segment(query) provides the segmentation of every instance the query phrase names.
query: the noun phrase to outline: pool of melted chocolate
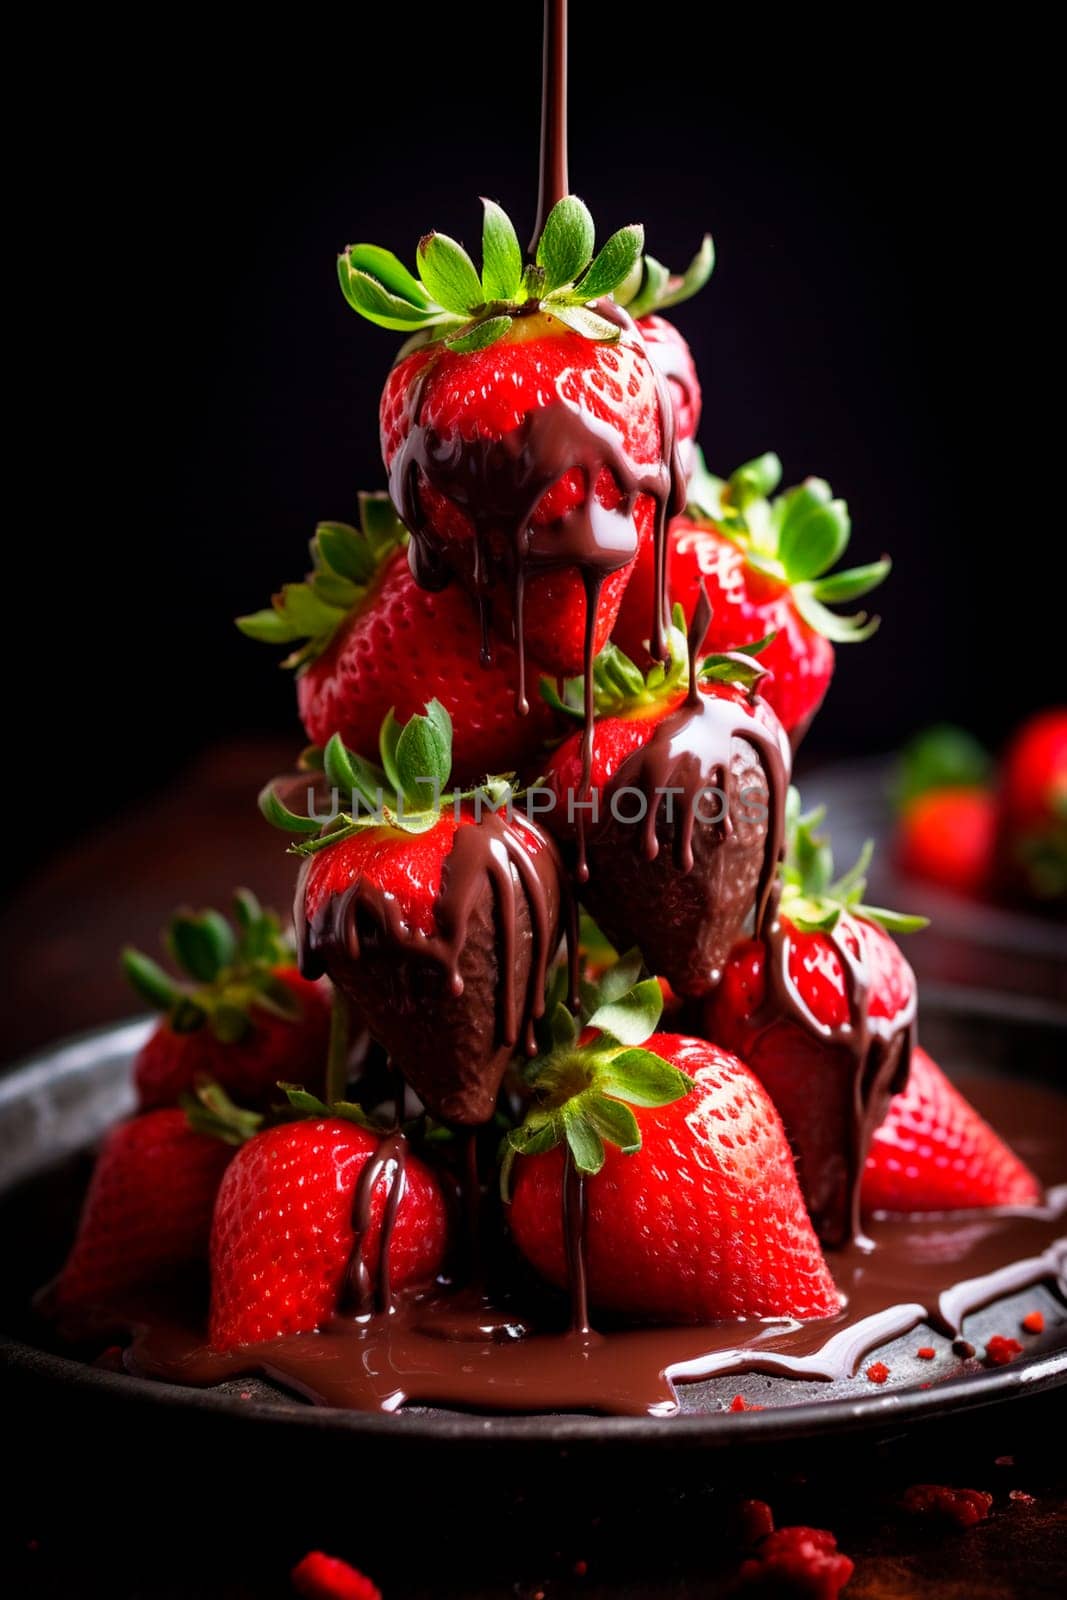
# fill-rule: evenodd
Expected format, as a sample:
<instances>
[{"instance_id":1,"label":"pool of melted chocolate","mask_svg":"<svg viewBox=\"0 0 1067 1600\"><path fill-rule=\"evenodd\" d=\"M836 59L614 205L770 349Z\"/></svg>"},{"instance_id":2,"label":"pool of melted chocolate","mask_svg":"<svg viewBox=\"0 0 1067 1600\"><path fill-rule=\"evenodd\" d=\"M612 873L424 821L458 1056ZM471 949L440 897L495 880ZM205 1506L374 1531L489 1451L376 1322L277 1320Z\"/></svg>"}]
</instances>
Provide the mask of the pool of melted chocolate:
<instances>
[{"instance_id":1,"label":"pool of melted chocolate","mask_svg":"<svg viewBox=\"0 0 1067 1600\"><path fill-rule=\"evenodd\" d=\"M754 1320L698 1327L619 1329L574 1333L526 1317L513 1307L494 1308L475 1290L446 1291L399 1300L389 1316L337 1318L321 1332L280 1339L225 1354L210 1351L196 1331L162 1319L139 1326L125 1357L128 1370L142 1376L201 1387L255 1372L320 1405L389 1413L411 1403L506 1413L574 1411L610 1415L668 1417L679 1412L678 1386L714 1374L778 1374L818 1384L855 1377L867 1355L923 1323L947 1340L959 1335L967 1315L1014 1292L1044 1283L1063 1289L1067 1263L1067 1181L1067 1111L1066 1097L1036 1087L981 1079L964 1087L993 1125L1022 1147L1048 1187L1044 1206L908 1219L872 1218L866 1240L829 1256L845 1307L835 1318L813 1322Z\"/></svg>"}]
</instances>

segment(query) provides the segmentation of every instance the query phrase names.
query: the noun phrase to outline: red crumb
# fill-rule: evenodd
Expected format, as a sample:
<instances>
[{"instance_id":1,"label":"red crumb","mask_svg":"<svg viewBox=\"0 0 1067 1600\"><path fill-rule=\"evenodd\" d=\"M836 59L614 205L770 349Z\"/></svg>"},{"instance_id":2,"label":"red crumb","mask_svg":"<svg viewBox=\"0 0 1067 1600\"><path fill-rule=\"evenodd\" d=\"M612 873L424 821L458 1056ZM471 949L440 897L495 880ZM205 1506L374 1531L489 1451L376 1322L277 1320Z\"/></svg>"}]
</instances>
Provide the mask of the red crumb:
<instances>
[{"instance_id":1,"label":"red crumb","mask_svg":"<svg viewBox=\"0 0 1067 1600\"><path fill-rule=\"evenodd\" d=\"M999 1467L1015 1467L1015 1457L1009 1454L1000 1456L995 1459L995 1465Z\"/></svg>"},{"instance_id":2,"label":"red crumb","mask_svg":"<svg viewBox=\"0 0 1067 1600\"><path fill-rule=\"evenodd\" d=\"M1010 1490L1008 1497L1010 1501L1026 1505L1031 1505L1035 1503L1035 1497L1027 1492L1019 1489Z\"/></svg>"},{"instance_id":3,"label":"red crumb","mask_svg":"<svg viewBox=\"0 0 1067 1600\"><path fill-rule=\"evenodd\" d=\"M342 1559L328 1555L320 1551L313 1551L304 1556L291 1573L292 1586L297 1594L305 1600L382 1600L380 1591L368 1578Z\"/></svg>"},{"instance_id":4,"label":"red crumb","mask_svg":"<svg viewBox=\"0 0 1067 1600\"><path fill-rule=\"evenodd\" d=\"M937 1484L917 1484L907 1488L902 1501L903 1509L908 1513L952 1523L961 1528L974 1526L988 1517L993 1503L992 1494L972 1489L957 1489Z\"/></svg>"},{"instance_id":5,"label":"red crumb","mask_svg":"<svg viewBox=\"0 0 1067 1600\"><path fill-rule=\"evenodd\" d=\"M989 1338L986 1345L986 1361L995 1366L1003 1366L1008 1364L1022 1353L1023 1346L1013 1338L996 1335Z\"/></svg>"},{"instance_id":6,"label":"red crumb","mask_svg":"<svg viewBox=\"0 0 1067 1600\"><path fill-rule=\"evenodd\" d=\"M748 1499L739 1502L736 1509L737 1543L745 1549L751 1549L774 1531L774 1517L770 1505L763 1500Z\"/></svg>"},{"instance_id":7,"label":"red crumb","mask_svg":"<svg viewBox=\"0 0 1067 1600\"><path fill-rule=\"evenodd\" d=\"M252 1398L251 1391L240 1391L239 1398L246 1401Z\"/></svg>"},{"instance_id":8,"label":"red crumb","mask_svg":"<svg viewBox=\"0 0 1067 1600\"><path fill-rule=\"evenodd\" d=\"M582 1577L586 1576L588 1569L588 1564L584 1559L579 1559L573 1563L573 1572L575 1576Z\"/></svg>"},{"instance_id":9,"label":"red crumb","mask_svg":"<svg viewBox=\"0 0 1067 1600\"><path fill-rule=\"evenodd\" d=\"M878 1384L882 1384L886 1382L890 1374L890 1370L883 1362L875 1362L866 1369L866 1377L872 1382Z\"/></svg>"},{"instance_id":10,"label":"red crumb","mask_svg":"<svg viewBox=\"0 0 1067 1600\"><path fill-rule=\"evenodd\" d=\"M935 1347L923 1346L917 1349L916 1354L918 1358L925 1360L931 1360L935 1358L936 1352Z\"/></svg>"},{"instance_id":11,"label":"red crumb","mask_svg":"<svg viewBox=\"0 0 1067 1600\"><path fill-rule=\"evenodd\" d=\"M1045 1321L1043 1313L1039 1310L1035 1310L1026 1314L1021 1321L1022 1328L1028 1333L1036 1335L1042 1333L1045 1327Z\"/></svg>"},{"instance_id":12,"label":"red crumb","mask_svg":"<svg viewBox=\"0 0 1067 1600\"><path fill-rule=\"evenodd\" d=\"M747 1402L742 1395L738 1394L733 1397L728 1408L732 1413L749 1412L757 1412L763 1409L761 1406Z\"/></svg>"},{"instance_id":13,"label":"red crumb","mask_svg":"<svg viewBox=\"0 0 1067 1600\"><path fill-rule=\"evenodd\" d=\"M784 1527L766 1536L761 1542L757 1554L742 1563L737 1576L737 1588L749 1594L764 1594L768 1596L792 1595L798 1600L835 1600L853 1574L854 1564L850 1558L838 1551L835 1537L828 1531L800 1526Z\"/></svg>"}]
</instances>

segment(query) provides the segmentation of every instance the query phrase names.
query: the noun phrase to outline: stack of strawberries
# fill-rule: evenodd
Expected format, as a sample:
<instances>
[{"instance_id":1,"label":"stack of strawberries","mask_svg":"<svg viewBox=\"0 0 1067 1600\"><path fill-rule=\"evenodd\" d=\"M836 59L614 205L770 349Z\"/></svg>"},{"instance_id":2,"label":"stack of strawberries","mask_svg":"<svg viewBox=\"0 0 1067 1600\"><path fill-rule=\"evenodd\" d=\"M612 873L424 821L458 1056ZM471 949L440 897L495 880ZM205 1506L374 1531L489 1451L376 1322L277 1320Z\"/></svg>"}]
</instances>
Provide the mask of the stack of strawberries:
<instances>
[{"instance_id":1,"label":"stack of strawberries","mask_svg":"<svg viewBox=\"0 0 1067 1600\"><path fill-rule=\"evenodd\" d=\"M137 1063L141 1110L106 1143L57 1297L64 1310L109 1303L210 1255L210 1340L218 1350L320 1327L343 1305L372 1316L394 1292L431 1283L456 1258L454 1186L465 1187L472 1217L499 1155L504 1208L482 1207L547 1283L572 1289L577 1322L603 1311L665 1322L834 1315L840 1301L825 1253L855 1237L865 1210L915 1211L1034 1202L1038 1184L915 1044L915 978L892 936L916 921L863 903L865 862L836 878L826 842L789 787L791 757L831 683L836 645L867 639L878 619L836 611L883 581L888 560L837 571L851 532L847 508L818 477L781 491L778 458L765 454L722 479L710 475L695 444L702 396L686 341L663 313L700 288L712 269L710 240L680 277L646 255L640 227L622 228L598 248L588 209L569 196L550 212L530 262L501 208L485 202L481 271L457 241L431 232L418 244L417 275L379 246L352 245L339 260L342 291L358 313L406 339L384 386L379 423L389 493L361 495L359 523L318 526L309 574L238 625L251 637L288 647L308 749L297 778L267 786L261 805L302 858L295 912L303 979L288 969L275 924L242 896L237 934L212 913L178 919L172 940L193 981L181 988L145 958L127 958L132 977L168 1013Z\"/></svg>"}]
</instances>

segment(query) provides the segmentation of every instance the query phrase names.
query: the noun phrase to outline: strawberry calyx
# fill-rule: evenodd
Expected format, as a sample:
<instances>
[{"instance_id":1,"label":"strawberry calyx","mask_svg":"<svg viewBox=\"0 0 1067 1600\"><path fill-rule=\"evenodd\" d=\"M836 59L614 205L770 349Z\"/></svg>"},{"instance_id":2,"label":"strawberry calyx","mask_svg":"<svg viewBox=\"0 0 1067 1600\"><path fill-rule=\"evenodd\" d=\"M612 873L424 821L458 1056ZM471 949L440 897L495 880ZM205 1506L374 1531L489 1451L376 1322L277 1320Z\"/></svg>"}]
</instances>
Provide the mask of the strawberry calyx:
<instances>
[{"instance_id":1,"label":"strawberry calyx","mask_svg":"<svg viewBox=\"0 0 1067 1600\"><path fill-rule=\"evenodd\" d=\"M123 970L136 991L155 1008L166 1013L168 1024L176 1032L187 1033L206 1025L221 1043L235 1043L245 1038L253 1025L252 1011L255 1007L288 1021L298 1021L302 1013L296 994L278 975L277 968L293 964L294 952L282 935L277 914L261 907L256 897L246 888L235 893L233 923L214 910L176 912L169 924L165 940L172 959L191 981L175 980L156 960L129 946L121 954Z\"/></svg>"},{"instance_id":2,"label":"strawberry calyx","mask_svg":"<svg viewBox=\"0 0 1067 1600\"><path fill-rule=\"evenodd\" d=\"M685 693L689 680L690 654L683 608L676 604L666 639L666 657L645 672L614 643L609 642L595 659L593 669L594 710L597 717L641 717L651 715ZM772 642L773 633L731 652L710 654L700 659L696 675L698 680L734 684L752 691L766 672L754 658ZM541 695L554 710L580 721L584 719L584 678L576 675L559 686L547 679L541 679Z\"/></svg>"},{"instance_id":3,"label":"strawberry calyx","mask_svg":"<svg viewBox=\"0 0 1067 1600\"><path fill-rule=\"evenodd\" d=\"M829 609L830 605L861 598L881 584L892 569L889 558L839 572L830 571L847 548L852 527L846 502L834 497L828 482L813 476L777 495L783 465L772 451L742 465L725 480L710 474L699 449L690 485L689 515L696 521L709 524L743 549L748 566L789 587L800 616L815 631L835 643L863 642L877 630L881 619L862 610L846 617Z\"/></svg>"},{"instance_id":4,"label":"strawberry calyx","mask_svg":"<svg viewBox=\"0 0 1067 1600\"><path fill-rule=\"evenodd\" d=\"M666 311L691 298L706 284L714 268L715 260L714 244L710 234L705 234L697 253L683 274L675 274L653 257L646 254L632 267L630 276L615 292L615 300L625 307L635 320L656 313Z\"/></svg>"},{"instance_id":5,"label":"strawberry calyx","mask_svg":"<svg viewBox=\"0 0 1067 1600\"><path fill-rule=\"evenodd\" d=\"M936 724L917 734L901 752L894 777L893 792L896 805L902 810L922 795L938 789L982 788L989 785L992 775L993 763L987 751L969 732L950 724Z\"/></svg>"},{"instance_id":6,"label":"strawberry calyx","mask_svg":"<svg viewBox=\"0 0 1067 1600\"><path fill-rule=\"evenodd\" d=\"M617 341L621 328L595 309L596 302L614 294L618 303L642 306L634 315L687 298L705 282L714 262L709 238L685 274L675 279L660 264L643 257L644 229L636 223L616 231L596 252L594 221L581 199L568 194L552 208L536 246L534 262L526 264L514 225L499 205L483 197L482 265L480 274L465 247L447 235L431 231L419 241L416 276L391 252L375 245L352 244L337 258L340 284L349 306L376 325L413 336L405 350L437 338L461 355L488 348L508 333L515 318L539 312L549 313L573 331L594 341Z\"/></svg>"},{"instance_id":7,"label":"strawberry calyx","mask_svg":"<svg viewBox=\"0 0 1067 1600\"><path fill-rule=\"evenodd\" d=\"M832 849L829 840L818 831L825 817L825 807L819 807L801 815L799 791L790 787L787 805L787 850L780 872L781 884L780 913L803 932L832 932L843 914L853 914L896 934L915 933L928 925L928 918L864 904L866 877L873 854L873 840L866 841L854 866L835 880Z\"/></svg>"},{"instance_id":8,"label":"strawberry calyx","mask_svg":"<svg viewBox=\"0 0 1067 1600\"><path fill-rule=\"evenodd\" d=\"M446 800L450 806L463 797L445 793L452 766L452 723L447 709L434 698L425 705L425 713L416 713L402 725L391 710L383 722L379 741L380 765L354 753L336 733L322 751L305 751L302 761L305 770L318 764L331 791L329 813L294 813L279 797L273 779L261 792L258 805L267 822L297 837L290 850L301 857L314 854L366 829L388 827L410 834L426 833L440 821ZM507 777L490 777L469 795L478 795L496 811L515 793Z\"/></svg>"},{"instance_id":9,"label":"strawberry calyx","mask_svg":"<svg viewBox=\"0 0 1067 1600\"><path fill-rule=\"evenodd\" d=\"M181 1095L179 1104L190 1127L195 1131L234 1146L240 1146L265 1128L268 1124L324 1118L341 1118L379 1136L384 1130L357 1103L344 1099L323 1100L296 1084L281 1082L276 1085L286 1099L273 1108L270 1117L238 1106L215 1080L204 1076L197 1080L193 1092Z\"/></svg>"},{"instance_id":10,"label":"strawberry calyx","mask_svg":"<svg viewBox=\"0 0 1067 1600\"><path fill-rule=\"evenodd\" d=\"M312 570L303 581L287 584L273 596L270 607L236 618L236 626L248 637L274 645L297 644L280 665L300 671L324 652L342 623L362 603L384 560L407 541L407 533L385 493L359 493L360 526L336 522L319 522L310 544Z\"/></svg>"},{"instance_id":11,"label":"strawberry calyx","mask_svg":"<svg viewBox=\"0 0 1067 1600\"><path fill-rule=\"evenodd\" d=\"M693 1083L685 1073L642 1045L655 1031L663 1009L663 993L656 978L644 977L640 953L633 951L608 970L594 990L587 990L578 1018L558 999L550 1016L548 1047L524 1069L523 1077L533 1100L522 1124L509 1131L502 1146L500 1182L503 1199L509 1200L512 1170L517 1157L538 1154L564 1144L578 1172L589 1177L602 1170L607 1143L630 1155L641 1148L641 1132L631 1106L659 1106L674 1102L690 1092Z\"/></svg>"}]
</instances>

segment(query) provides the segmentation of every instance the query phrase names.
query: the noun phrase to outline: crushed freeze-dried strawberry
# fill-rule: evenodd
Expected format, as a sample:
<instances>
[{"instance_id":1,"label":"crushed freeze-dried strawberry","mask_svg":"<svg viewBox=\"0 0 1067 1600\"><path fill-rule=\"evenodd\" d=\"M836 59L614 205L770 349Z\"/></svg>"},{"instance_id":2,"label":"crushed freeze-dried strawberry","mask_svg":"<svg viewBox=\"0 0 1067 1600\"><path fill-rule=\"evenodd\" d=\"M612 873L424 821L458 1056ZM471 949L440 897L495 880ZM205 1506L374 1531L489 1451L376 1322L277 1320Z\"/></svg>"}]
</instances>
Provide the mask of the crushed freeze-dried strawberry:
<instances>
[{"instance_id":1,"label":"crushed freeze-dried strawberry","mask_svg":"<svg viewBox=\"0 0 1067 1600\"><path fill-rule=\"evenodd\" d=\"M1043 1313L1039 1310L1035 1310L1026 1314L1021 1320L1021 1326L1028 1333L1036 1335L1042 1333L1045 1327L1045 1321Z\"/></svg>"},{"instance_id":2,"label":"crushed freeze-dried strawberry","mask_svg":"<svg viewBox=\"0 0 1067 1600\"><path fill-rule=\"evenodd\" d=\"M906 1512L934 1520L950 1522L961 1528L971 1527L988 1518L993 1502L992 1494L972 1489L960 1489L934 1484L917 1484L907 1488L901 1504Z\"/></svg>"},{"instance_id":3,"label":"crushed freeze-dried strawberry","mask_svg":"<svg viewBox=\"0 0 1067 1600\"><path fill-rule=\"evenodd\" d=\"M747 1402L741 1394L737 1394L732 1399L728 1407L729 1411L736 1413L749 1411L754 1412L765 1409L758 1405Z\"/></svg>"},{"instance_id":4,"label":"crushed freeze-dried strawberry","mask_svg":"<svg viewBox=\"0 0 1067 1600\"><path fill-rule=\"evenodd\" d=\"M1023 1346L1013 1338L996 1335L988 1339L986 1345L986 1360L994 1366L1003 1366L1008 1364L1022 1353Z\"/></svg>"},{"instance_id":5,"label":"crushed freeze-dried strawberry","mask_svg":"<svg viewBox=\"0 0 1067 1600\"><path fill-rule=\"evenodd\" d=\"M753 1548L774 1531L774 1519L772 1509L766 1501L755 1499L746 1499L738 1503L736 1510L736 1543L746 1549Z\"/></svg>"},{"instance_id":6,"label":"crushed freeze-dried strawberry","mask_svg":"<svg viewBox=\"0 0 1067 1600\"><path fill-rule=\"evenodd\" d=\"M1031 1505L1035 1503L1035 1497L1027 1492L1019 1489L1014 1489L1009 1492L1008 1497L1010 1501L1021 1504L1027 1505Z\"/></svg>"},{"instance_id":7,"label":"crushed freeze-dried strawberry","mask_svg":"<svg viewBox=\"0 0 1067 1600\"><path fill-rule=\"evenodd\" d=\"M382 1600L380 1591L367 1577L342 1559L328 1555L320 1551L313 1551L304 1556L291 1573L293 1590L304 1600Z\"/></svg>"},{"instance_id":8,"label":"crushed freeze-dried strawberry","mask_svg":"<svg viewBox=\"0 0 1067 1600\"><path fill-rule=\"evenodd\" d=\"M883 1362L873 1362L866 1370L866 1376L869 1381L878 1384L882 1384L886 1382L890 1374L890 1370Z\"/></svg>"},{"instance_id":9,"label":"crushed freeze-dried strawberry","mask_svg":"<svg viewBox=\"0 0 1067 1600\"><path fill-rule=\"evenodd\" d=\"M795 1596L797 1600L835 1600L853 1574L854 1564L850 1558L838 1551L835 1537L829 1531L800 1526L789 1526L769 1534L761 1542L756 1554L742 1563L737 1576L736 1588L748 1595Z\"/></svg>"},{"instance_id":10,"label":"crushed freeze-dried strawberry","mask_svg":"<svg viewBox=\"0 0 1067 1600\"><path fill-rule=\"evenodd\" d=\"M935 1347L923 1346L917 1349L916 1354L918 1358L925 1360L930 1360L935 1358L936 1352Z\"/></svg>"}]
</instances>

